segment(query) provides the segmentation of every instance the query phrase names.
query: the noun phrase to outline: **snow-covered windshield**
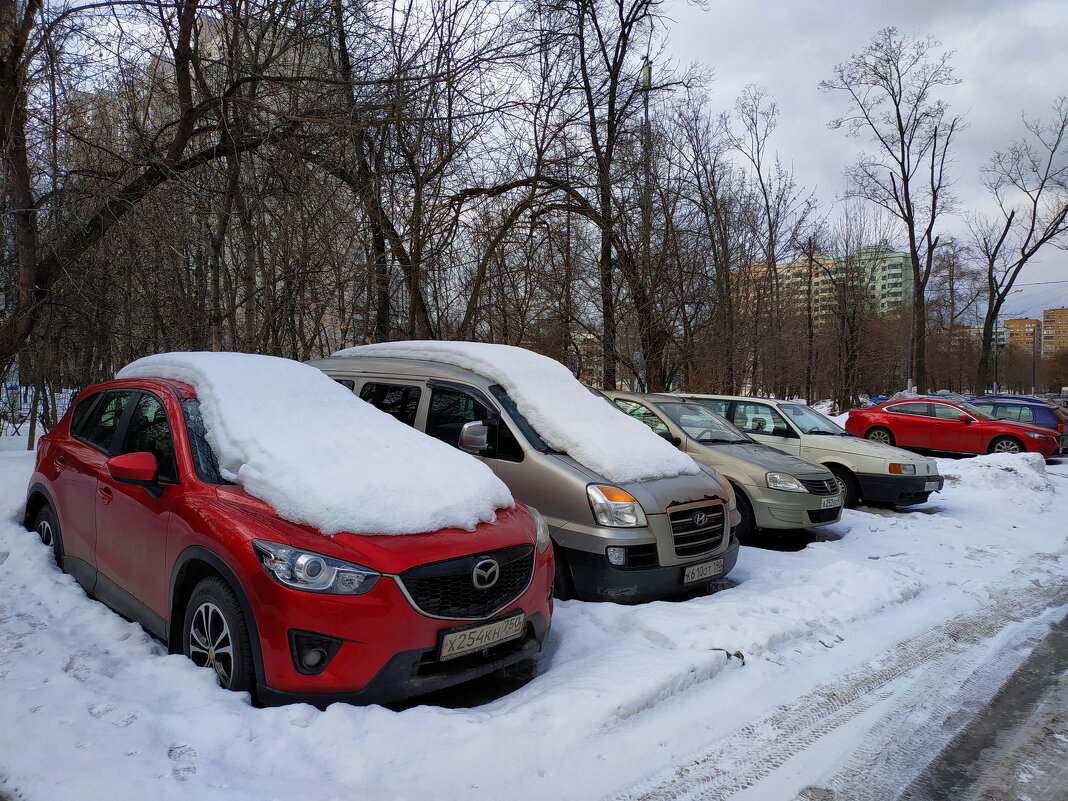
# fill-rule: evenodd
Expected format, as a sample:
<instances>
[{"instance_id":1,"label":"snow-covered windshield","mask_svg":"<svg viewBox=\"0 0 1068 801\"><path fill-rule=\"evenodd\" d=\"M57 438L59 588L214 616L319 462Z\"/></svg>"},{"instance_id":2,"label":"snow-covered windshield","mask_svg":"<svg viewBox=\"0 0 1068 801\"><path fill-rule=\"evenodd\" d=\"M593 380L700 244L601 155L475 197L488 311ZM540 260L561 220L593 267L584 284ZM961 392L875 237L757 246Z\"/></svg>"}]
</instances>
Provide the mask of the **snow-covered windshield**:
<instances>
[{"instance_id":1,"label":"snow-covered windshield","mask_svg":"<svg viewBox=\"0 0 1068 801\"><path fill-rule=\"evenodd\" d=\"M474 529L478 523L495 520L495 509L513 505L509 490L486 465L438 440L428 437L363 401L317 369L295 361L268 356L233 353L169 353L139 359L118 372L120 378L155 377L182 381L195 387L207 442L217 460L220 477L241 484L249 494L267 503L284 519L312 526L329 535L344 531L367 534L410 534L449 528Z\"/></svg>"},{"instance_id":2,"label":"snow-covered windshield","mask_svg":"<svg viewBox=\"0 0 1068 801\"><path fill-rule=\"evenodd\" d=\"M420 359L450 364L470 370L502 387L527 423L551 449L565 453L576 461L610 481L621 483L696 474L701 470L694 460L679 451L640 422L623 414L586 389L565 366L552 359L519 347L484 343L434 341L408 341L365 345L338 351L333 356L346 357L374 356Z\"/></svg>"},{"instance_id":3,"label":"snow-covered windshield","mask_svg":"<svg viewBox=\"0 0 1068 801\"><path fill-rule=\"evenodd\" d=\"M731 443L748 442L752 440L724 419L708 410L703 406L695 403L657 402L656 407L669 417L692 438L704 443Z\"/></svg>"},{"instance_id":4,"label":"snow-covered windshield","mask_svg":"<svg viewBox=\"0 0 1068 801\"><path fill-rule=\"evenodd\" d=\"M793 403L785 404L777 405L778 410L784 414L803 432L809 434L821 434L848 435L843 429L821 413L808 406Z\"/></svg>"}]
</instances>

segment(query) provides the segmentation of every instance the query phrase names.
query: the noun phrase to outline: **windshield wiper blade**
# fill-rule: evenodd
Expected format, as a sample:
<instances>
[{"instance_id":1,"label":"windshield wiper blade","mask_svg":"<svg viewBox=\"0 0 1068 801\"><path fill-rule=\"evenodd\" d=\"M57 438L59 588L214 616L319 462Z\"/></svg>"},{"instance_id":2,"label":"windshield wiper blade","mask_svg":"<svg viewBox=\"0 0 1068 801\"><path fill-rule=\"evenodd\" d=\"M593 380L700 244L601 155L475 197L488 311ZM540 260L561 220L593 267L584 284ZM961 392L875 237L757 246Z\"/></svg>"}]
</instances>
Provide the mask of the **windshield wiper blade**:
<instances>
[{"instance_id":1,"label":"windshield wiper blade","mask_svg":"<svg viewBox=\"0 0 1068 801\"><path fill-rule=\"evenodd\" d=\"M837 436L844 432L829 431L820 429L812 429L805 432L806 434L811 435L820 435Z\"/></svg>"},{"instance_id":2,"label":"windshield wiper blade","mask_svg":"<svg viewBox=\"0 0 1068 801\"><path fill-rule=\"evenodd\" d=\"M745 440L736 439L716 438L710 439L706 438L705 439L697 440L701 443L726 444L732 444L742 442Z\"/></svg>"}]
</instances>

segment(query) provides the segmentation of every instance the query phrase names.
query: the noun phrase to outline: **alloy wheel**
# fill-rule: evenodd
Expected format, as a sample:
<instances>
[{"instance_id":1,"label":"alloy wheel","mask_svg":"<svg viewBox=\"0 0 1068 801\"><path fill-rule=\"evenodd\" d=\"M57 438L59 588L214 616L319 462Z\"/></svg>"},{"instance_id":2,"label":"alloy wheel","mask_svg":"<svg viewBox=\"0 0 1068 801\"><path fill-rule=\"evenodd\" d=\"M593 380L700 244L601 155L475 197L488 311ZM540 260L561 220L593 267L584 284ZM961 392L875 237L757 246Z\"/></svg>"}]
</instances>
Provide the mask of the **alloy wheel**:
<instances>
[{"instance_id":1,"label":"alloy wheel","mask_svg":"<svg viewBox=\"0 0 1068 801\"><path fill-rule=\"evenodd\" d=\"M40 538L45 545L51 547L54 545L54 534L50 520L41 520L38 524L36 530Z\"/></svg>"},{"instance_id":2,"label":"alloy wheel","mask_svg":"<svg viewBox=\"0 0 1068 801\"><path fill-rule=\"evenodd\" d=\"M1009 439L1006 439L996 442L993 448L993 452L998 453L1020 453L1022 450L1019 443Z\"/></svg>"},{"instance_id":3,"label":"alloy wheel","mask_svg":"<svg viewBox=\"0 0 1068 801\"><path fill-rule=\"evenodd\" d=\"M891 444L891 438L888 432L880 429L871 432L866 436L870 441L887 445Z\"/></svg>"},{"instance_id":4,"label":"alloy wheel","mask_svg":"<svg viewBox=\"0 0 1068 801\"><path fill-rule=\"evenodd\" d=\"M214 669L222 686L228 688L234 673L234 661L233 644L229 627L225 617L219 607L210 602L203 602L195 611L189 633L188 653L193 662L200 667L210 667Z\"/></svg>"}]
</instances>

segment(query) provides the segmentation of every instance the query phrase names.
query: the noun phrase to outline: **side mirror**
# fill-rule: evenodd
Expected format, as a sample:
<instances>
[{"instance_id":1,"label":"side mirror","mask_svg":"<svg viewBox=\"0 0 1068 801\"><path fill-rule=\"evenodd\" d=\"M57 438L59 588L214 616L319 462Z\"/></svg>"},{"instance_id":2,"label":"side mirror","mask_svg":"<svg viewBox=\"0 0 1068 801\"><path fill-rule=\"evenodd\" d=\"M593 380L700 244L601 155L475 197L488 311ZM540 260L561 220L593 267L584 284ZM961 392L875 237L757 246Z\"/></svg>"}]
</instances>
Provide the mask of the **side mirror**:
<instances>
[{"instance_id":1,"label":"side mirror","mask_svg":"<svg viewBox=\"0 0 1068 801\"><path fill-rule=\"evenodd\" d=\"M107 460L106 465L109 474L115 481L134 483L151 483L156 481L158 474L158 464L155 455L149 452L136 452L134 453L122 454Z\"/></svg>"},{"instance_id":2,"label":"side mirror","mask_svg":"<svg viewBox=\"0 0 1068 801\"><path fill-rule=\"evenodd\" d=\"M484 421L471 421L464 424L461 429L457 444L460 449L466 452L478 455L483 454L490 450L491 446L490 440L493 423Z\"/></svg>"},{"instance_id":3,"label":"side mirror","mask_svg":"<svg viewBox=\"0 0 1068 801\"><path fill-rule=\"evenodd\" d=\"M967 415L960 415L958 418L959 421L969 425L972 421L972 418Z\"/></svg>"},{"instance_id":4,"label":"side mirror","mask_svg":"<svg viewBox=\"0 0 1068 801\"><path fill-rule=\"evenodd\" d=\"M669 432L665 431L660 433L659 436L663 438L675 447L680 447L682 440L678 437L673 435Z\"/></svg>"}]
</instances>

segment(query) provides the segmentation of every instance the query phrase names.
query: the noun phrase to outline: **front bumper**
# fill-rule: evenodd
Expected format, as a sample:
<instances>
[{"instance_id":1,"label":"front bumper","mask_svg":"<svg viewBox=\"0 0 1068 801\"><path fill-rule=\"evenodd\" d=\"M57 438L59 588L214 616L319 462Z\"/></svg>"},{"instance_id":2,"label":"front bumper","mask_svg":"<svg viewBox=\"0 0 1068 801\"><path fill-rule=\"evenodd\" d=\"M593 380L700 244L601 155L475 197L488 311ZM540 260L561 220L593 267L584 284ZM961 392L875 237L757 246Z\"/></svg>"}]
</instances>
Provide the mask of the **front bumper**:
<instances>
[{"instance_id":1,"label":"front bumper","mask_svg":"<svg viewBox=\"0 0 1068 801\"><path fill-rule=\"evenodd\" d=\"M857 473L856 477L860 487L860 496L867 503L890 503L903 506L926 502L931 492L942 490L945 479L940 475L915 476L903 475ZM935 483L937 487L927 488Z\"/></svg>"},{"instance_id":2,"label":"front bumper","mask_svg":"<svg viewBox=\"0 0 1068 801\"><path fill-rule=\"evenodd\" d=\"M840 519L844 501L842 494L829 496L817 495L807 492L791 492L744 484L744 491L749 495L754 513L756 527L764 529L793 529L830 524ZM834 506L825 508L822 501L826 498L835 498L837 502Z\"/></svg>"},{"instance_id":3,"label":"front bumper","mask_svg":"<svg viewBox=\"0 0 1068 801\"><path fill-rule=\"evenodd\" d=\"M604 554L594 554L584 551L564 549L564 554L570 567L577 596L583 600L611 601L621 603L638 603L667 598L698 589L726 576L734 567L738 558L739 543L731 532L727 547L723 551L703 556L682 564L642 568L621 568L609 564ZM683 579L686 568L716 560L723 559L722 570L699 581L684 584Z\"/></svg>"},{"instance_id":4,"label":"front bumper","mask_svg":"<svg viewBox=\"0 0 1068 801\"><path fill-rule=\"evenodd\" d=\"M552 548L536 555L533 576L518 597L488 618L446 619L421 614L412 605L394 577L384 575L370 591L359 596L321 595L282 587L259 568L245 584L256 619L263 673L257 687L261 701L279 703L301 700L320 705L336 700L364 703L392 701L461 683L512 664L538 652L550 625L552 610L551 589L553 577ZM436 658L441 632L504 618L519 611L526 615L523 636L470 655L442 661ZM291 629L340 640L340 647L324 669L314 675L298 671L289 635Z\"/></svg>"},{"instance_id":5,"label":"front bumper","mask_svg":"<svg viewBox=\"0 0 1068 801\"><path fill-rule=\"evenodd\" d=\"M475 679L532 657L540 652L549 629L549 622L539 613L534 613L526 619L524 633L521 638L493 646L485 650L443 662L436 659L437 649L413 649L395 654L363 689L356 691L330 692L286 691L259 685L256 690L260 702L270 705L306 703L322 708L336 702L355 704L385 704L436 691Z\"/></svg>"}]
</instances>

